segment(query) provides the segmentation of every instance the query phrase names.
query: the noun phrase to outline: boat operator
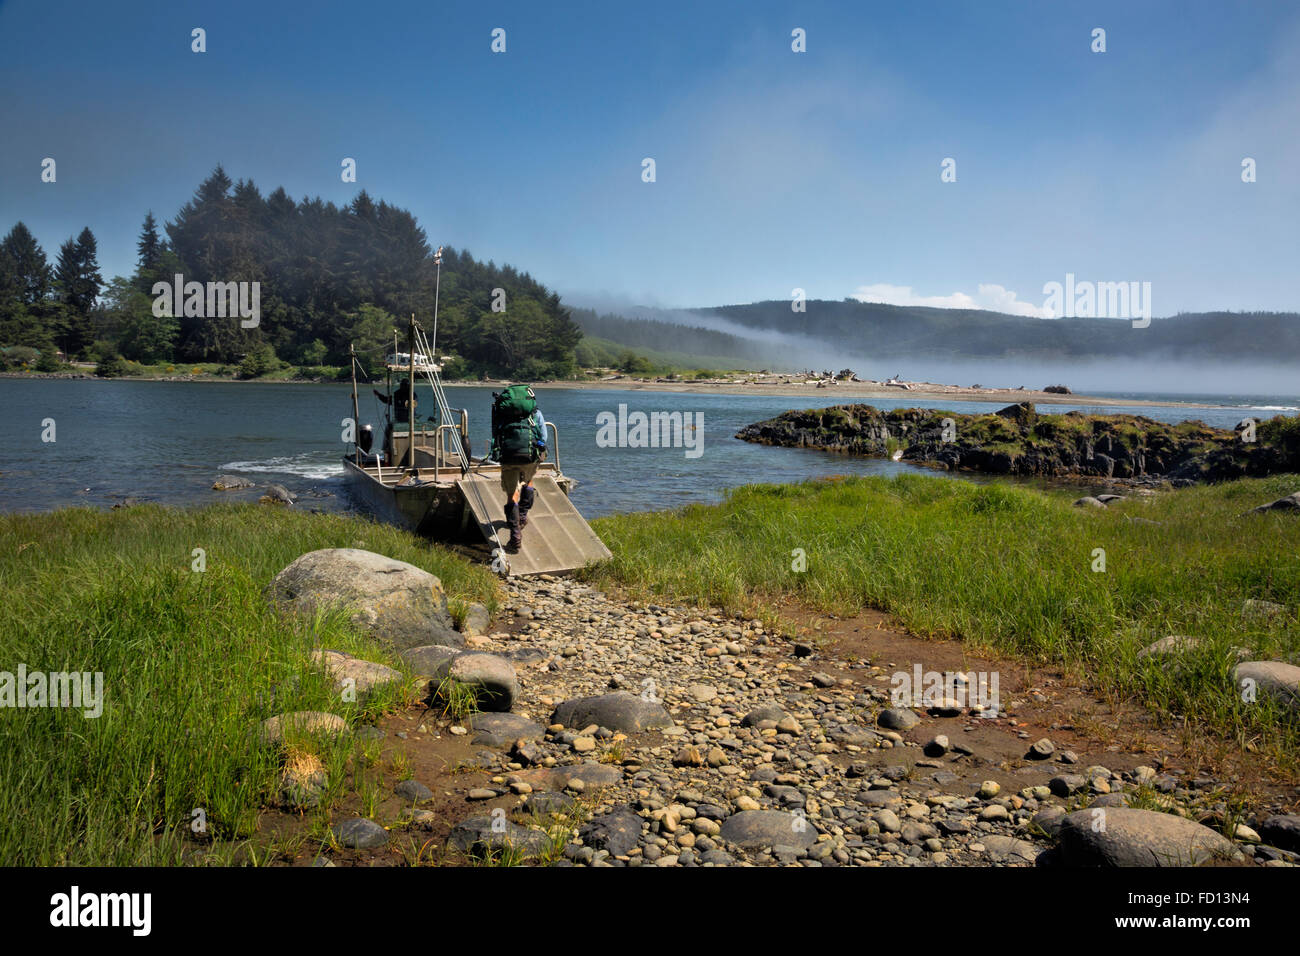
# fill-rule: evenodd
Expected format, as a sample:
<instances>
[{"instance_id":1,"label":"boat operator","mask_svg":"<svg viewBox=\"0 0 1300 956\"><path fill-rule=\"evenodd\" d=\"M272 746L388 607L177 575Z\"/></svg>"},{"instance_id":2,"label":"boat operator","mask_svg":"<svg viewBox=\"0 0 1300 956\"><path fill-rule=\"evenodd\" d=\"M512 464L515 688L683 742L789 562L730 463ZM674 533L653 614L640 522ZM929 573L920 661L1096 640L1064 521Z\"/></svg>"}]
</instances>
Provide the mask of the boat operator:
<instances>
[{"instance_id":1,"label":"boat operator","mask_svg":"<svg viewBox=\"0 0 1300 956\"><path fill-rule=\"evenodd\" d=\"M393 417L395 421L402 422L408 421L412 405L418 406L418 398L414 395L409 379L404 379L390 397L377 390L373 390L376 397L386 405L391 405L393 409Z\"/></svg>"}]
</instances>

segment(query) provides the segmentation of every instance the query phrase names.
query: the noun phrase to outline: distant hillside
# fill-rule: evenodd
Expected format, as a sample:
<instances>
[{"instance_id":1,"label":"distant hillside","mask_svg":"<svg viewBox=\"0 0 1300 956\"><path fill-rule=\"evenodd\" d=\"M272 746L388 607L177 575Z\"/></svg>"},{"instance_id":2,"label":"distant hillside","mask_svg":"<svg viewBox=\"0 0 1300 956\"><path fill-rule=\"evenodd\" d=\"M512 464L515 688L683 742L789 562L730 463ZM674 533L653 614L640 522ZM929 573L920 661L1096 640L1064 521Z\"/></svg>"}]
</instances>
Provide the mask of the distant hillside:
<instances>
[{"instance_id":1,"label":"distant hillside","mask_svg":"<svg viewBox=\"0 0 1300 956\"><path fill-rule=\"evenodd\" d=\"M717 372L752 369L756 363L751 359L745 359L734 356L721 356L629 345L599 337L586 334L575 348L575 355L579 365L584 368L607 367L638 375L669 375L674 373Z\"/></svg>"},{"instance_id":2,"label":"distant hillside","mask_svg":"<svg viewBox=\"0 0 1300 956\"><path fill-rule=\"evenodd\" d=\"M986 311L895 306L849 301L809 300L803 313L792 311L789 300L672 311L638 307L632 315L601 315L574 309L574 319L588 333L634 347L672 341L677 349L748 357L774 367L804 367L804 353L816 342L845 357L960 360L1094 361L1106 359L1254 363L1280 365L1300 362L1300 313L1188 313L1152 319L1148 328L1134 328L1129 320L1086 318L1044 319Z\"/></svg>"},{"instance_id":3,"label":"distant hillside","mask_svg":"<svg viewBox=\"0 0 1300 956\"><path fill-rule=\"evenodd\" d=\"M713 367L762 363L767 355L763 346L752 339L670 320L645 317L639 313L644 312L668 316L674 313L657 313L653 310L639 310L633 315L599 314L592 309L570 308L571 317L586 336L605 340L643 351L670 352L682 357L689 356L699 360L686 364L707 365Z\"/></svg>"},{"instance_id":4,"label":"distant hillside","mask_svg":"<svg viewBox=\"0 0 1300 956\"><path fill-rule=\"evenodd\" d=\"M985 311L893 306L853 301L807 301L805 313L792 312L790 301L778 300L692 311L759 330L773 330L842 344L846 348L860 346L864 354L886 357L1082 359L1157 357L1168 360L1252 361L1279 364L1300 361L1300 313L1186 313L1167 318L1153 318L1148 328L1134 328L1129 320L1087 318L1043 319Z\"/></svg>"}]
</instances>

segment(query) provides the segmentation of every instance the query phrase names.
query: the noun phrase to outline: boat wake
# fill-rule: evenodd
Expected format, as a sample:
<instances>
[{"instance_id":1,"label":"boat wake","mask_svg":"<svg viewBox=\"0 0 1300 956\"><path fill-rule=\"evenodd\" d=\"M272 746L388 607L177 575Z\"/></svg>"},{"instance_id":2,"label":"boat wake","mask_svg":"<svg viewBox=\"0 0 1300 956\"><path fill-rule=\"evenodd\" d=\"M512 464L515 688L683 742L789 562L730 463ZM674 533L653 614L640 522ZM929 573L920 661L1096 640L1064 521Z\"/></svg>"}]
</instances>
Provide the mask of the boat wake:
<instances>
[{"instance_id":1,"label":"boat wake","mask_svg":"<svg viewBox=\"0 0 1300 956\"><path fill-rule=\"evenodd\" d=\"M228 462L220 466L221 470L239 473L281 474L316 480L342 478L343 466L336 460L325 460L317 453L305 453L297 456L279 457L250 461L236 461Z\"/></svg>"}]
</instances>

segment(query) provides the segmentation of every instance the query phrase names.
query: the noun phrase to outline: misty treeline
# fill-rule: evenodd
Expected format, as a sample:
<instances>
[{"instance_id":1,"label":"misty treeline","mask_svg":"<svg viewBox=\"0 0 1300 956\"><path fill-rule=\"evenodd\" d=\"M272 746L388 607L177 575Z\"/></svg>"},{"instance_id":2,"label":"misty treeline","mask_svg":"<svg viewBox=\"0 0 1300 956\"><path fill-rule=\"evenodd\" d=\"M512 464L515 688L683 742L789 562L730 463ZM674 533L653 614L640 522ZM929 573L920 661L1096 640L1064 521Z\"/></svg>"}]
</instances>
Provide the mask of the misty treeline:
<instances>
[{"instance_id":1,"label":"misty treeline","mask_svg":"<svg viewBox=\"0 0 1300 956\"><path fill-rule=\"evenodd\" d=\"M94 236L86 229L61 250L58 264L51 267L29 230L19 222L0 244L0 343L96 360L117 354L140 363L240 363L247 371L268 372L284 363L303 366L347 366L350 343L373 369L391 349L395 327L404 351L406 317L412 313L431 332L435 293L435 261L425 232L411 213L361 192L343 208L317 198L294 201L282 187L265 196L251 180L232 181L219 165L175 216L160 227L152 212L146 214L137 244L137 266L133 275L104 282L98 271ZM583 335L556 295L523 271L475 260L469 253L446 247L443 252L438 314L438 353L455 355L446 375L489 375L536 380L575 375L574 349ZM154 283L171 283L178 273L187 282L259 282L260 314L256 327L243 328L239 317L156 316Z\"/></svg>"},{"instance_id":2,"label":"misty treeline","mask_svg":"<svg viewBox=\"0 0 1300 956\"><path fill-rule=\"evenodd\" d=\"M1300 313L1230 312L1182 313L1172 317L1152 319L1144 329L1125 319L1079 318L1046 319L986 311L894 306L847 299L842 301L808 300L802 313L793 311L789 299L702 309L700 315L725 320L757 330L772 331L823 341L842 349L845 354L882 358L1003 359L1068 360L1152 358L1222 362L1249 361L1277 364L1300 361Z\"/></svg>"},{"instance_id":3,"label":"misty treeline","mask_svg":"<svg viewBox=\"0 0 1300 956\"><path fill-rule=\"evenodd\" d=\"M682 353L705 357L725 357L748 360L760 364L771 358L772 348L765 349L761 343L723 332L670 320L599 313L591 309L571 308L571 314L585 335L608 340L627 347ZM579 363L585 366L612 364L609 357L593 344L585 341L578 349ZM694 314L686 313L686 318L695 319ZM669 312L663 315L673 316L677 314Z\"/></svg>"},{"instance_id":4,"label":"misty treeline","mask_svg":"<svg viewBox=\"0 0 1300 956\"><path fill-rule=\"evenodd\" d=\"M672 348L701 355L734 357L775 369L790 370L826 360L831 354L859 360L1004 360L1047 364L1132 359L1280 365L1300 361L1300 315L1295 313L1253 312L1181 313L1171 318L1153 319L1147 328L1134 328L1131 320L1091 318L1040 319L985 311L896 306L847 300L807 300L801 313L787 299L700 309L671 310L637 307L620 314L573 309L574 318L586 334L631 348ZM584 365L603 364L584 359L597 343L584 342L578 355ZM730 329L753 329L756 336L714 328L722 322Z\"/></svg>"}]
</instances>

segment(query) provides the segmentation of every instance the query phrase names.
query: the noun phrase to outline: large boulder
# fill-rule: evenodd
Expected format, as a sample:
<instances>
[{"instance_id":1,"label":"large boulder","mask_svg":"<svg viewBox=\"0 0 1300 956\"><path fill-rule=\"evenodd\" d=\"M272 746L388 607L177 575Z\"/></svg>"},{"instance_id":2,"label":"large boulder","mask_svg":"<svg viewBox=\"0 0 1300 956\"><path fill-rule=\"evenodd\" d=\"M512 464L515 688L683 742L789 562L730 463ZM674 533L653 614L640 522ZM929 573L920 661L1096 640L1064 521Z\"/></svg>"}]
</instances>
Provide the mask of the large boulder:
<instances>
[{"instance_id":1,"label":"large boulder","mask_svg":"<svg viewBox=\"0 0 1300 956\"><path fill-rule=\"evenodd\" d=\"M757 706L746 713L741 722L742 727L751 727L765 721L776 723L784 719L787 715L784 710L775 704L770 703Z\"/></svg>"},{"instance_id":2,"label":"large boulder","mask_svg":"<svg viewBox=\"0 0 1300 956\"><path fill-rule=\"evenodd\" d=\"M259 503L270 504L291 505L296 501L296 497L283 486L278 484L271 484L267 486L267 491L259 499Z\"/></svg>"},{"instance_id":3,"label":"large boulder","mask_svg":"<svg viewBox=\"0 0 1300 956\"><path fill-rule=\"evenodd\" d=\"M981 838L987 857L994 863L1011 865L1022 864L1034 864L1042 851L1041 847L1023 840L1003 835L989 835Z\"/></svg>"},{"instance_id":4,"label":"large boulder","mask_svg":"<svg viewBox=\"0 0 1300 956\"><path fill-rule=\"evenodd\" d=\"M1199 637L1183 635L1169 635L1154 642L1138 652L1137 658L1141 660L1149 658L1158 659L1193 653L1205 643ZM1229 649L1228 654L1240 661L1249 657L1251 652L1244 647L1234 647Z\"/></svg>"},{"instance_id":5,"label":"large boulder","mask_svg":"<svg viewBox=\"0 0 1300 956\"><path fill-rule=\"evenodd\" d=\"M432 676L435 687L445 681L450 680L474 690L480 710L510 711L521 691L514 665L506 658L486 653L466 652L458 654L439 665Z\"/></svg>"},{"instance_id":6,"label":"large boulder","mask_svg":"<svg viewBox=\"0 0 1300 956\"><path fill-rule=\"evenodd\" d=\"M348 724L342 717L328 712L312 711L300 711L273 716L262 722L259 729L259 740L269 746L281 746L287 739L299 737L337 737L348 733Z\"/></svg>"},{"instance_id":7,"label":"large boulder","mask_svg":"<svg viewBox=\"0 0 1300 956\"><path fill-rule=\"evenodd\" d=\"M720 835L722 839L736 846L755 849L782 846L801 848L810 846L817 841L818 833L802 814L771 810L749 810L732 814L722 825Z\"/></svg>"},{"instance_id":8,"label":"large boulder","mask_svg":"<svg viewBox=\"0 0 1300 956\"><path fill-rule=\"evenodd\" d=\"M582 789L587 790L602 788L620 783L625 778L621 768L609 764L591 763L578 764L558 766L553 768L541 767L515 772L511 778L529 784L534 790L561 791L580 780Z\"/></svg>"},{"instance_id":9,"label":"large boulder","mask_svg":"<svg viewBox=\"0 0 1300 956\"><path fill-rule=\"evenodd\" d=\"M1257 513L1269 511L1278 511L1296 513L1300 513L1300 492L1296 492L1292 494L1281 498L1269 503L1252 509L1253 512Z\"/></svg>"},{"instance_id":10,"label":"large boulder","mask_svg":"<svg viewBox=\"0 0 1300 956\"><path fill-rule=\"evenodd\" d=\"M332 836L344 847L359 849L371 849L385 845L389 839L389 832L382 826L369 818L354 818L334 825L331 829Z\"/></svg>"},{"instance_id":11,"label":"large boulder","mask_svg":"<svg viewBox=\"0 0 1300 956\"><path fill-rule=\"evenodd\" d=\"M1279 661L1247 661L1237 665L1233 671L1233 679L1239 693L1243 693L1251 687L1261 695L1272 698L1285 707L1300 711L1300 667Z\"/></svg>"},{"instance_id":12,"label":"large boulder","mask_svg":"<svg viewBox=\"0 0 1300 956\"><path fill-rule=\"evenodd\" d=\"M618 692L604 695L567 700L559 704L554 711L551 721L572 728L579 728L594 724L617 732L630 733L638 732L648 729L672 726L672 719L660 703L624 692Z\"/></svg>"},{"instance_id":13,"label":"large boulder","mask_svg":"<svg viewBox=\"0 0 1300 956\"><path fill-rule=\"evenodd\" d=\"M466 723L470 730L475 731L471 743L489 746L507 747L519 740L540 740L544 733L544 727L518 714L491 712L481 712L470 716Z\"/></svg>"},{"instance_id":14,"label":"large boulder","mask_svg":"<svg viewBox=\"0 0 1300 956\"><path fill-rule=\"evenodd\" d=\"M1300 853L1300 815L1289 814L1287 815L1273 815L1267 818L1259 829L1260 836L1268 844L1288 851Z\"/></svg>"},{"instance_id":15,"label":"large boulder","mask_svg":"<svg viewBox=\"0 0 1300 956\"><path fill-rule=\"evenodd\" d=\"M377 687L401 680L402 676L400 672L385 665L357 658L344 653L330 650L318 649L312 652L311 659L316 663L321 664L342 693L352 692L352 700L361 700Z\"/></svg>"},{"instance_id":16,"label":"large boulder","mask_svg":"<svg viewBox=\"0 0 1300 956\"><path fill-rule=\"evenodd\" d=\"M607 850L612 857L625 856L636 846L640 839L642 831L642 819L631 808L624 806L594 818L581 828L580 834L585 845L595 850Z\"/></svg>"},{"instance_id":17,"label":"large boulder","mask_svg":"<svg viewBox=\"0 0 1300 956\"><path fill-rule=\"evenodd\" d=\"M470 603L468 607L460 631L465 637L481 636L487 633L490 621L490 615L487 607L479 603Z\"/></svg>"},{"instance_id":18,"label":"large boulder","mask_svg":"<svg viewBox=\"0 0 1300 956\"><path fill-rule=\"evenodd\" d=\"M1037 420L1038 416L1034 405L1028 401L1007 406L995 412L997 416L1011 420L1024 427L1031 427Z\"/></svg>"},{"instance_id":19,"label":"large boulder","mask_svg":"<svg viewBox=\"0 0 1300 956\"><path fill-rule=\"evenodd\" d=\"M352 622L400 649L432 644L460 646L463 642L448 613L446 596L439 578L413 565L361 549L321 549L301 556L274 577L267 590L269 598L278 608L311 619L317 612L337 608L349 610Z\"/></svg>"},{"instance_id":20,"label":"large boulder","mask_svg":"<svg viewBox=\"0 0 1300 956\"><path fill-rule=\"evenodd\" d=\"M892 730L904 732L914 727L920 722L920 718L911 710L903 707L897 707L884 710L877 717L878 726Z\"/></svg>"},{"instance_id":21,"label":"large boulder","mask_svg":"<svg viewBox=\"0 0 1300 956\"><path fill-rule=\"evenodd\" d=\"M1062 821L1059 833L1061 861L1066 866L1181 867L1236 860L1241 854L1231 841L1206 826L1175 815L1147 810L1124 808L1083 809L1070 814Z\"/></svg>"},{"instance_id":22,"label":"large boulder","mask_svg":"<svg viewBox=\"0 0 1300 956\"><path fill-rule=\"evenodd\" d=\"M431 677L449 661L462 652L459 648L441 644L431 644L402 650L399 655L418 676Z\"/></svg>"},{"instance_id":23,"label":"large boulder","mask_svg":"<svg viewBox=\"0 0 1300 956\"><path fill-rule=\"evenodd\" d=\"M464 820L453 827L448 837L448 845L464 853L474 855L482 855L490 852L509 851L525 857L540 856L551 842L544 832L485 815L475 815Z\"/></svg>"}]
</instances>

